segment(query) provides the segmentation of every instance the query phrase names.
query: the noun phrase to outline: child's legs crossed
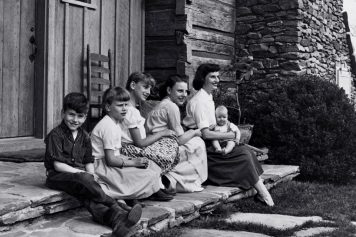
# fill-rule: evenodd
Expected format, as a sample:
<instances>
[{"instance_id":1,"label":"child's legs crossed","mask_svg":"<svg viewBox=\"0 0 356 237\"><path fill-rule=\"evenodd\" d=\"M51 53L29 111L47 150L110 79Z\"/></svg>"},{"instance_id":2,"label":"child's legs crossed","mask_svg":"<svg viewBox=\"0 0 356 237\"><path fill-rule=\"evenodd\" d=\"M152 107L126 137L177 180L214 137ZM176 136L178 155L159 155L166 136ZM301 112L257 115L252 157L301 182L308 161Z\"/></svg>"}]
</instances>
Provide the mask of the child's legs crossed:
<instances>
[{"instance_id":1,"label":"child's legs crossed","mask_svg":"<svg viewBox=\"0 0 356 237\"><path fill-rule=\"evenodd\" d=\"M107 225L112 227L114 223L114 217L121 214L125 216L127 212L120 207L114 199L106 195L102 190L99 184L94 180L93 176L87 173L75 173L77 174L68 173L56 172L51 174L47 178L46 185L51 188L64 191L73 196L77 198L84 203L84 205L92 215L94 220L102 224Z\"/></svg>"}]
</instances>

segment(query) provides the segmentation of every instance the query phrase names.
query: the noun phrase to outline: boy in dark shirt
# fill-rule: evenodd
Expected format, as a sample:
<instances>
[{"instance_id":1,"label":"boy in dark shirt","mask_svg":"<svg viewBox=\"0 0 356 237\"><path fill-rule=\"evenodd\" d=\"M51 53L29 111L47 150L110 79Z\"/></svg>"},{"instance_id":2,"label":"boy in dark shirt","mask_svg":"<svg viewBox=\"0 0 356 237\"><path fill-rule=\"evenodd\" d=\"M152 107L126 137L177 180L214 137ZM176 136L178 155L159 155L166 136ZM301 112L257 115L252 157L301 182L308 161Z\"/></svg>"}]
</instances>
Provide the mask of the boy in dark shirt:
<instances>
[{"instance_id":1,"label":"boy in dark shirt","mask_svg":"<svg viewBox=\"0 0 356 237\"><path fill-rule=\"evenodd\" d=\"M135 205L131 209L124 204L119 205L117 201L104 193L100 186L96 181L97 177L94 173L94 169L91 144L89 135L84 130L81 126L85 122L88 109L88 102L85 96L80 93L69 93L64 99L62 113L62 123L51 131L47 136L45 140L46 146L45 160L44 162L47 172L46 186L52 189L60 190L64 191L80 200L92 215L94 220L102 224L110 226L113 228L112 236L119 237L124 236L128 236L135 225L140 219L142 212L141 205Z\"/></svg>"}]
</instances>

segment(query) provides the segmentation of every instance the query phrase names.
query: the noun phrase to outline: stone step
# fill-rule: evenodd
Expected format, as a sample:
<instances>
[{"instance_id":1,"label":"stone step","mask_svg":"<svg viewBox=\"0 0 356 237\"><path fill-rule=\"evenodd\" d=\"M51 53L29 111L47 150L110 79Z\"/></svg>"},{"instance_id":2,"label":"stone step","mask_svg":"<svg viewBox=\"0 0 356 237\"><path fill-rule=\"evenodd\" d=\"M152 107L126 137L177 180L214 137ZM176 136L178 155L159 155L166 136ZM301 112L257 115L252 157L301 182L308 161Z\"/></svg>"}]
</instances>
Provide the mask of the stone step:
<instances>
[{"instance_id":1,"label":"stone step","mask_svg":"<svg viewBox=\"0 0 356 237\"><path fill-rule=\"evenodd\" d=\"M32 137L17 137L15 138L10 138L0 139L0 153L7 152L19 151L24 150L38 149L45 148L45 144L43 139L40 139Z\"/></svg>"},{"instance_id":2,"label":"stone step","mask_svg":"<svg viewBox=\"0 0 356 237\"><path fill-rule=\"evenodd\" d=\"M229 223L244 224L248 223L251 224L263 226L274 229L279 230L285 230L302 227L305 223L314 224L327 224L331 227L321 227L319 226L306 228L295 231L292 236L299 237L307 237L316 235L322 233L327 233L336 230L334 226L334 222L327 220L323 220L323 218L319 216L294 216L277 214L253 213L234 213L224 220Z\"/></svg>"},{"instance_id":3,"label":"stone step","mask_svg":"<svg viewBox=\"0 0 356 237\"><path fill-rule=\"evenodd\" d=\"M0 162L0 188L2 191L0 195L0 231L11 233L12 230L16 231L18 223L24 222L41 217L46 217L52 214L80 207L80 203L65 193L49 189L44 186L45 178L45 171L43 163L22 163ZM198 217L202 213L212 212L217 206L223 203L232 202L254 195L256 191L253 189L245 191L238 188L207 186L202 192L190 193L178 193L172 201L168 202L163 202L145 201L144 215L140 223L140 232L146 232L157 231L166 228L170 228L190 221ZM265 172L262 177L269 188L281 182L289 180L299 174L299 166L270 165L263 165ZM91 223L88 228L96 223L89 222L91 216L86 216L86 223Z\"/></svg>"}]
</instances>

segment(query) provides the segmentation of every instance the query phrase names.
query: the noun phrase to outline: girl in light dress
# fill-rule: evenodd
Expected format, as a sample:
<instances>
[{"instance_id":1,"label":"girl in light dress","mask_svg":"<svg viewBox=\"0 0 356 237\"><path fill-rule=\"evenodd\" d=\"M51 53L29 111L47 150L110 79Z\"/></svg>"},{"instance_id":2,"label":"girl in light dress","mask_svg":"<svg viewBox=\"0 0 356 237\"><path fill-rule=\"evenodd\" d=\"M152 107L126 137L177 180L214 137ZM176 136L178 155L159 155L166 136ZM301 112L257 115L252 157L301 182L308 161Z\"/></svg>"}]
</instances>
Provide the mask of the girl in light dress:
<instances>
[{"instance_id":1,"label":"girl in light dress","mask_svg":"<svg viewBox=\"0 0 356 237\"><path fill-rule=\"evenodd\" d=\"M125 119L129 105L130 96L127 90L119 87L109 89L104 93L103 100L103 106L106 114L94 128L91 134L91 138L93 150L95 172L99 177L99 183L106 194L116 199L139 199L146 198L160 191L161 185L160 179L161 169L155 162L151 161L144 157L138 157L134 159L120 153L123 132L119 124Z\"/></svg>"},{"instance_id":2,"label":"girl in light dress","mask_svg":"<svg viewBox=\"0 0 356 237\"><path fill-rule=\"evenodd\" d=\"M182 106L185 102L187 97L187 81L178 75L171 75L165 82L160 91L160 95L163 99L148 115L146 123L146 127L149 134L155 134L169 129L175 131L178 137L180 157L180 163L169 172L164 175L163 178L164 183L171 192L189 192L202 191L203 189L201 185L207 178L207 162L206 151L204 141L200 138L201 134L200 129L189 130L185 132L181 125L180 112L178 106Z\"/></svg>"},{"instance_id":3,"label":"girl in light dress","mask_svg":"<svg viewBox=\"0 0 356 237\"><path fill-rule=\"evenodd\" d=\"M121 152L126 155L133 157L146 157L158 164L162 170L162 175L173 169L179 163L179 153L178 144L175 132L171 130L164 130L157 133L146 136L145 126L144 128L145 120L141 115L140 112L136 107L141 105L147 98L150 94L150 90L153 84L154 80L151 75L145 73L135 72L130 75L126 87L130 93L130 106L128 106L127 116L120 124L123 134L123 147L121 148Z\"/></svg>"}]
</instances>

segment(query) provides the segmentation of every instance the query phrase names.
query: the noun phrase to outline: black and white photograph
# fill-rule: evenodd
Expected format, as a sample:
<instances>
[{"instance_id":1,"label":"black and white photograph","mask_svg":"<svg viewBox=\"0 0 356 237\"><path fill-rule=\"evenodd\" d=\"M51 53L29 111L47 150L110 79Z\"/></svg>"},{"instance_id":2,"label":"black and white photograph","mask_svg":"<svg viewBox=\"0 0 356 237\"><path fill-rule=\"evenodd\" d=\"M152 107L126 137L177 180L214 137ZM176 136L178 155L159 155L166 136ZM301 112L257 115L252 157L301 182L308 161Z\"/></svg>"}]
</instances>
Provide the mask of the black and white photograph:
<instances>
[{"instance_id":1,"label":"black and white photograph","mask_svg":"<svg viewBox=\"0 0 356 237\"><path fill-rule=\"evenodd\" d=\"M356 237L356 0L0 0L0 237Z\"/></svg>"}]
</instances>

